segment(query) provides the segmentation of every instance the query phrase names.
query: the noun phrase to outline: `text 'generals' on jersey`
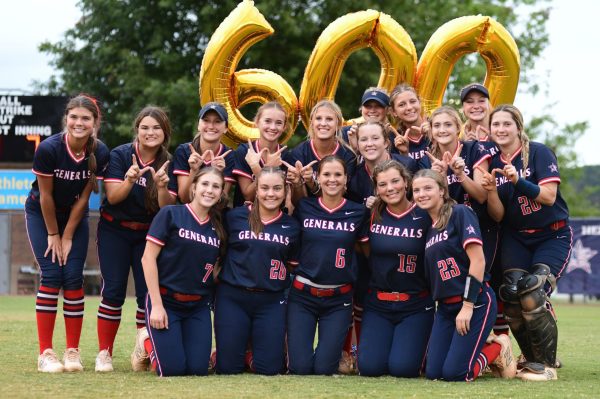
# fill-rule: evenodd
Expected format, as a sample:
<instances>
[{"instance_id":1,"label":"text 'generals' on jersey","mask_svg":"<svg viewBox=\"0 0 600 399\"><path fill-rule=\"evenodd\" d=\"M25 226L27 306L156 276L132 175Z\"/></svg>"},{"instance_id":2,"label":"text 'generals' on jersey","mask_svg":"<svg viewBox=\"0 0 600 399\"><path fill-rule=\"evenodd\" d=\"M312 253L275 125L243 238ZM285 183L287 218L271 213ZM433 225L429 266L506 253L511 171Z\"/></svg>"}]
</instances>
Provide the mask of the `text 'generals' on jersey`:
<instances>
[{"instance_id":1,"label":"text 'generals' on jersey","mask_svg":"<svg viewBox=\"0 0 600 399\"><path fill-rule=\"evenodd\" d=\"M262 232L258 234L251 231L245 230L239 231L238 238L241 240L254 240L267 241L279 243L286 245L289 245L289 237L277 234L273 234Z\"/></svg>"},{"instance_id":2,"label":"text 'generals' on jersey","mask_svg":"<svg viewBox=\"0 0 600 399\"><path fill-rule=\"evenodd\" d=\"M178 229L178 235L182 238L199 242L219 248L220 244L220 240L216 238L212 237L207 237L203 235L193 231L182 228Z\"/></svg>"},{"instance_id":3,"label":"text 'generals' on jersey","mask_svg":"<svg viewBox=\"0 0 600 399\"><path fill-rule=\"evenodd\" d=\"M423 229L403 228L388 226L377 224L373 224L370 229L370 232L377 234L385 235L390 236L412 238L421 238L423 235Z\"/></svg>"},{"instance_id":4,"label":"text 'generals' on jersey","mask_svg":"<svg viewBox=\"0 0 600 399\"><path fill-rule=\"evenodd\" d=\"M355 223L342 222L338 222L316 219L308 218L303 220L303 226L306 228L314 228L328 230L346 231L353 232L355 231Z\"/></svg>"},{"instance_id":5,"label":"text 'generals' on jersey","mask_svg":"<svg viewBox=\"0 0 600 399\"><path fill-rule=\"evenodd\" d=\"M444 231L433 236L432 237L432 238L427 241L426 245L426 249L437 243L448 239L448 234L447 230L444 230Z\"/></svg>"},{"instance_id":6,"label":"text 'generals' on jersey","mask_svg":"<svg viewBox=\"0 0 600 399\"><path fill-rule=\"evenodd\" d=\"M60 169L54 169L54 175L57 179L68 180L80 180L89 179L92 173L88 170L84 171L76 171Z\"/></svg>"}]
</instances>

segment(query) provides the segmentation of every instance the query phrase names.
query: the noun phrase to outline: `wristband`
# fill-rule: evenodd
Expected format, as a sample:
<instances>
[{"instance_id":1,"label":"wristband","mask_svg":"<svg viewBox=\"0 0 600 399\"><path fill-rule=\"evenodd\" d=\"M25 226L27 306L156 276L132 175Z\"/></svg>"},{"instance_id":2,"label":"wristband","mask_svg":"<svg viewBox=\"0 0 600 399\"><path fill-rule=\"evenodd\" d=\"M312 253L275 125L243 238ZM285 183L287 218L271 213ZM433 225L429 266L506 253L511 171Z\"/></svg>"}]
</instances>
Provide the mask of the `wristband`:
<instances>
[{"instance_id":1,"label":"wristband","mask_svg":"<svg viewBox=\"0 0 600 399\"><path fill-rule=\"evenodd\" d=\"M474 303L476 303L479 295L482 289L483 283L478 280L474 277L470 275L466 279L465 289L463 296L464 301Z\"/></svg>"},{"instance_id":2,"label":"wristband","mask_svg":"<svg viewBox=\"0 0 600 399\"><path fill-rule=\"evenodd\" d=\"M528 198L534 199L538 197L540 193L541 189L537 184L532 183L521 177L520 177L515 185L515 186L521 193L525 194Z\"/></svg>"},{"instance_id":3,"label":"wristband","mask_svg":"<svg viewBox=\"0 0 600 399\"><path fill-rule=\"evenodd\" d=\"M49 234L46 235L50 236L54 236L60 234L58 232L57 233Z\"/></svg>"}]
</instances>

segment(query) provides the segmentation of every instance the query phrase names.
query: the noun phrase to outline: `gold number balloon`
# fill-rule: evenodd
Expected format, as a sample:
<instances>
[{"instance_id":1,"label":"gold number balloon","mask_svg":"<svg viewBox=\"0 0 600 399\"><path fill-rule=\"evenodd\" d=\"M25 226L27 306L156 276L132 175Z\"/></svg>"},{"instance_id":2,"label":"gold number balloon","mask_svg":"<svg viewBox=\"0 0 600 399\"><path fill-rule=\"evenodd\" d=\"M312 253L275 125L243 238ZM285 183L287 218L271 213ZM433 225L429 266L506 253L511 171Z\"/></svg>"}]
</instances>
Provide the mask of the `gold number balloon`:
<instances>
[{"instance_id":1,"label":"gold number balloon","mask_svg":"<svg viewBox=\"0 0 600 399\"><path fill-rule=\"evenodd\" d=\"M419 60L416 76L415 86L422 100L422 106L425 112L429 113L442 104L443 96L447 86L452 69L459 58L469 53L477 52L486 61L487 71L484 85L488 88L492 105L504 103L512 103L516 94L520 70L520 57L516 43L508 31L496 21L486 16L466 16L449 21L437 30L429 40Z\"/></svg>"},{"instance_id":2,"label":"gold number balloon","mask_svg":"<svg viewBox=\"0 0 600 399\"><path fill-rule=\"evenodd\" d=\"M412 82L417 60L416 50L411 38L403 28L388 15L372 10L366 10L345 15L339 18L329 25L322 33L317 42L306 67L299 98L303 123L308 128L311 108L319 101L325 98L330 99L334 98L344 65L351 53L363 48L372 48L379 59L381 64L381 73L378 85L391 90L398 82L405 81Z\"/></svg>"},{"instance_id":3,"label":"gold number balloon","mask_svg":"<svg viewBox=\"0 0 600 399\"><path fill-rule=\"evenodd\" d=\"M239 4L214 32L206 48L201 67L199 81L201 102L218 101L224 105L229 115L229 128L224 141L231 146L259 137L258 129L254 128L253 122L244 117L238 108L253 101L264 102L277 100L288 112L288 129L280 141L287 141L294 131L298 121L298 103L296 94L289 84L279 75L267 70L253 69L235 71L240 59L252 45L272 34L274 30L254 5L253 1L245 0Z\"/></svg>"}]
</instances>

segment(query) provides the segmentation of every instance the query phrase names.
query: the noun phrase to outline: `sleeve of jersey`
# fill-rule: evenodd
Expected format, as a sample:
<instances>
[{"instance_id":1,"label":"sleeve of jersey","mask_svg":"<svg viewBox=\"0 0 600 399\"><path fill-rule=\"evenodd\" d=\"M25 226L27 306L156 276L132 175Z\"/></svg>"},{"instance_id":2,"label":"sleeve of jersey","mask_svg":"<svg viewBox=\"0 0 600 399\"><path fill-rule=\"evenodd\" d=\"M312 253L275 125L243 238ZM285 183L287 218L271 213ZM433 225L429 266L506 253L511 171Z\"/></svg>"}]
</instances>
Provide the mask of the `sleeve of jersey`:
<instances>
[{"instance_id":1,"label":"sleeve of jersey","mask_svg":"<svg viewBox=\"0 0 600 399\"><path fill-rule=\"evenodd\" d=\"M369 210L365 208L365 213L358 230L358 241L363 242L367 242L369 241L369 237L370 217L370 212Z\"/></svg>"},{"instance_id":2,"label":"sleeve of jersey","mask_svg":"<svg viewBox=\"0 0 600 399\"><path fill-rule=\"evenodd\" d=\"M357 167L357 162L356 158L352 152L348 150L347 153L346 160L345 158L347 169L347 174L349 178L355 175Z\"/></svg>"},{"instance_id":3,"label":"sleeve of jersey","mask_svg":"<svg viewBox=\"0 0 600 399\"><path fill-rule=\"evenodd\" d=\"M96 152L97 164L96 175L98 180L103 180L106 175L110 157L110 152L107 146L103 142L98 142L98 147Z\"/></svg>"},{"instance_id":4,"label":"sleeve of jersey","mask_svg":"<svg viewBox=\"0 0 600 399\"><path fill-rule=\"evenodd\" d=\"M245 159L248 150L247 145L241 144L234 152L234 168L232 172L233 176L242 176L252 180L253 178L253 174L251 169L247 163Z\"/></svg>"},{"instance_id":5,"label":"sleeve of jersey","mask_svg":"<svg viewBox=\"0 0 600 399\"><path fill-rule=\"evenodd\" d=\"M126 173L130 166L130 165L126 163L118 147L110 152L108 165L104 177L104 181L108 183L119 183L123 181Z\"/></svg>"},{"instance_id":6,"label":"sleeve of jersey","mask_svg":"<svg viewBox=\"0 0 600 399\"><path fill-rule=\"evenodd\" d=\"M223 171L224 177L226 182L235 183L236 183L236 180L233 174L233 172L235 165L235 152L233 151L226 155L225 158L225 167Z\"/></svg>"},{"instance_id":7,"label":"sleeve of jersey","mask_svg":"<svg viewBox=\"0 0 600 399\"><path fill-rule=\"evenodd\" d=\"M300 233L298 230L298 234L294 236L290 246L290 250L288 259L288 263L294 266L298 265L299 263L300 249ZM298 228L299 230L299 225Z\"/></svg>"},{"instance_id":8,"label":"sleeve of jersey","mask_svg":"<svg viewBox=\"0 0 600 399\"><path fill-rule=\"evenodd\" d=\"M181 144L176 148L173 159L173 174L178 175L189 176L190 172L188 160L189 156L186 151L186 146L189 146L189 142L184 144Z\"/></svg>"},{"instance_id":9,"label":"sleeve of jersey","mask_svg":"<svg viewBox=\"0 0 600 399\"><path fill-rule=\"evenodd\" d=\"M473 142L473 146L471 152L471 158L473 161L473 169L480 165L484 162L490 160L491 156L489 152L486 148L484 144L476 142Z\"/></svg>"},{"instance_id":10,"label":"sleeve of jersey","mask_svg":"<svg viewBox=\"0 0 600 399\"><path fill-rule=\"evenodd\" d=\"M171 207L164 207L157 213L153 220L149 230L146 237L146 240L154 243L162 247L167 243L169 227L171 222Z\"/></svg>"},{"instance_id":11,"label":"sleeve of jersey","mask_svg":"<svg viewBox=\"0 0 600 399\"><path fill-rule=\"evenodd\" d=\"M476 215L473 210L465 206L456 206L453 211L459 212L456 219L457 229L459 232L463 248L466 249L467 246L471 244L483 245L479 223Z\"/></svg>"},{"instance_id":12,"label":"sleeve of jersey","mask_svg":"<svg viewBox=\"0 0 600 399\"><path fill-rule=\"evenodd\" d=\"M431 169L431 162L428 156L421 157L423 158L418 159L417 164L419 170L424 169Z\"/></svg>"},{"instance_id":13,"label":"sleeve of jersey","mask_svg":"<svg viewBox=\"0 0 600 399\"><path fill-rule=\"evenodd\" d=\"M56 165L56 161L55 154L50 145L43 141L38 147L35 153L32 167L32 171L35 175L49 177L54 177L54 169Z\"/></svg>"},{"instance_id":14,"label":"sleeve of jersey","mask_svg":"<svg viewBox=\"0 0 600 399\"><path fill-rule=\"evenodd\" d=\"M558 163L555 155L547 146L541 146L537 148L532 160L534 165L535 173L538 181L537 184L541 185L552 182L560 184L561 181L558 167Z\"/></svg>"},{"instance_id":15,"label":"sleeve of jersey","mask_svg":"<svg viewBox=\"0 0 600 399\"><path fill-rule=\"evenodd\" d=\"M177 197L178 193L177 176L174 175L174 164L172 161L169 165L167 173L169 178L169 181L167 185L167 189L170 194L175 197Z\"/></svg>"}]
</instances>

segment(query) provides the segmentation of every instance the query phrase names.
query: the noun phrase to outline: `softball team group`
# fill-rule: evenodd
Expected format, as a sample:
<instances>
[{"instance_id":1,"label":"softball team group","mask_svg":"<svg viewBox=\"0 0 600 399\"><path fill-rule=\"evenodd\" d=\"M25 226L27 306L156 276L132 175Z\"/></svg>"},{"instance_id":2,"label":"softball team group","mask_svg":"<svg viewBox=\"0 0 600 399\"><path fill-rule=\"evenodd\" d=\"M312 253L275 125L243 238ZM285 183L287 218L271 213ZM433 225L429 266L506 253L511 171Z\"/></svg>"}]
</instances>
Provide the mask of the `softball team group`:
<instances>
[{"instance_id":1,"label":"softball team group","mask_svg":"<svg viewBox=\"0 0 600 399\"><path fill-rule=\"evenodd\" d=\"M113 372L112 356L131 268L135 284L137 336L130 363L135 371L155 370L159 376L197 375L237 373L319 375L355 372L365 376L424 377L449 381L472 381L487 370L500 377L543 381L557 378L557 324L548 298L569 259L572 243L567 207L559 192L560 177L555 154L543 144L528 141L520 111L510 104L490 109L488 89L477 83L460 91L466 124L452 107L442 106L425 118L416 90L402 83L390 93L376 87L365 90L360 109L364 122L344 127L341 109L332 101L322 99L311 111L308 139L291 150L278 144L288 121L285 110L275 101L260 106L254 121L261 136L232 150L220 142L228 127L228 113L220 103L206 103L200 112L197 133L190 142L178 145L172 158L168 151L172 131L166 113L158 107L145 107L134 120L134 141L110 150L96 138L102 117L98 102L87 94L69 100L64 116L64 131L41 142L34 156L33 171L37 176L25 205L27 232L42 275L35 305L40 352L37 369L42 372L83 371L79 345L84 310L83 269L88 243L88 202L100 179L105 183L97 235L97 249L103 283L97 318L98 351L95 371ZM61 288L67 348L61 361L53 349L52 338ZM523 353L518 360L513 356L509 328ZM216 349L212 353L213 326Z\"/></svg>"}]
</instances>

